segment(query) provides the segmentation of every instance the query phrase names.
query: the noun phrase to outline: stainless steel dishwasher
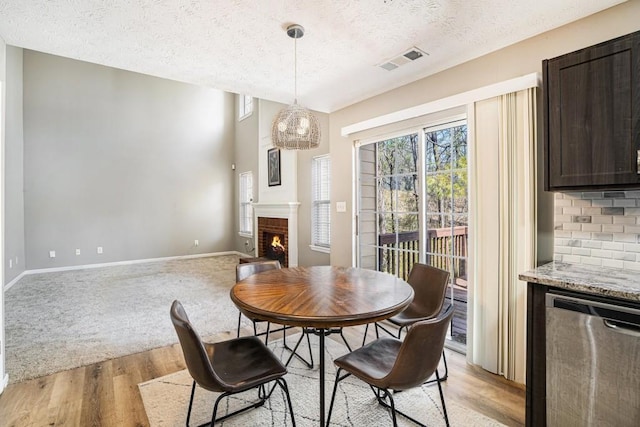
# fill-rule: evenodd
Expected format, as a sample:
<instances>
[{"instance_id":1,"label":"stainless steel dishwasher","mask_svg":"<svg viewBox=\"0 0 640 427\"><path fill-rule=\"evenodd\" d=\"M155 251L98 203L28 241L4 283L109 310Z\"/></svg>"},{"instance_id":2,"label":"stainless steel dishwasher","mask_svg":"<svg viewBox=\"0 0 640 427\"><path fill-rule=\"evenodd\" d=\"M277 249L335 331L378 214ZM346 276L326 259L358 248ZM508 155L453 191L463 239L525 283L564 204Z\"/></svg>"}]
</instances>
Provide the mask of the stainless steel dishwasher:
<instances>
[{"instance_id":1,"label":"stainless steel dishwasher","mask_svg":"<svg viewBox=\"0 0 640 427\"><path fill-rule=\"evenodd\" d=\"M573 426L635 426L640 426L640 306L632 304L619 305L597 297L592 298L570 293L559 292L546 294L546 352L547 426Z\"/></svg>"}]
</instances>

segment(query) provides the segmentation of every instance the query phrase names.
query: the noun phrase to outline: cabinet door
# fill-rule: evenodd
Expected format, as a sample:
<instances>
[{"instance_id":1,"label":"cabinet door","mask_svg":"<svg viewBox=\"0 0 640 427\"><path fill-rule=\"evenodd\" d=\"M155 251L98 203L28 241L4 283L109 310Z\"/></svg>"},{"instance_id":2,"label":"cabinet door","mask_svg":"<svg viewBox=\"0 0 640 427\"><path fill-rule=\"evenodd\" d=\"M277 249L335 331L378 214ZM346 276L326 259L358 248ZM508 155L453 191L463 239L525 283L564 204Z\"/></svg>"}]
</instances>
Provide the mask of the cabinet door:
<instances>
[{"instance_id":1,"label":"cabinet door","mask_svg":"<svg viewBox=\"0 0 640 427\"><path fill-rule=\"evenodd\" d=\"M640 177L638 167L638 150L640 146L640 32L632 34L543 62L543 75L546 95L545 110L545 150L546 160L545 189L550 190L594 189L640 186Z\"/></svg>"}]
</instances>

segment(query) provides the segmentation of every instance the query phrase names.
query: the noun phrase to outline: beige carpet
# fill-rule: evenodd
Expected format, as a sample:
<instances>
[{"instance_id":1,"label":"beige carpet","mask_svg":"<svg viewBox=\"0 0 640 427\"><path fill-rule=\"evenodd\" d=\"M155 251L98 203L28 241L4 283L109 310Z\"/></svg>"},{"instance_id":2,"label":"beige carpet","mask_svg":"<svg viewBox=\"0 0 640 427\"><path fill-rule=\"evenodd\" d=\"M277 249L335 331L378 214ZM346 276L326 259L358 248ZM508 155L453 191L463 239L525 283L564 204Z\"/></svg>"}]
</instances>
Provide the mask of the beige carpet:
<instances>
[{"instance_id":1,"label":"beige carpet","mask_svg":"<svg viewBox=\"0 0 640 427\"><path fill-rule=\"evenodd\" d=\"M201 325L201 335L208 336L236 329L238 310L229 298L229 291L235 283L235 267L238 262L238 256L224 256L182 259L50 273L27 275L5 293L6 357L6 369L12 383L109 359L176 343L177 337L168 315L173 299L180 299L195 324Z\"/></svg>"},{"instance_id":2,"label":"beige carpet","mask_svg":"<svg viewBox=\"0 0 640 427\"><path fill-rule=\"evenodd\" d=\"M187 370L179 372L139 384L140 391L151 427L171 427L184 426L192 382ZM377 403L370 388L358 380L351 377L340 383L331 423L336 426L359 426L371 427L392 425L388 412ZM294 359L285 378L289 385L297 426L318 426L318 397L317 338L312 337L316 366L310 370ZM396 394L396 404L399 409L407 412L429 426L444 426L437 386L433 384ZM283 392L278 387L269 401L262 407L231 418L220 426L290 426L291 422ZM447 396L446 381L443 387L451 426L503 426L501 424L457 403ZM198 425L209 421L217 394L197 388L191 424ZM328 411L335 373L334 366L330 361L346 352L346 347L327 338L326 406ZM220 407L223 412L237 408L256 398L256 391L250 391L224 401ZM277 340L269 346L282 358L282 347ZM412 426L413 424L399 416L399 426Z\"/></svg>"}]
</instances>

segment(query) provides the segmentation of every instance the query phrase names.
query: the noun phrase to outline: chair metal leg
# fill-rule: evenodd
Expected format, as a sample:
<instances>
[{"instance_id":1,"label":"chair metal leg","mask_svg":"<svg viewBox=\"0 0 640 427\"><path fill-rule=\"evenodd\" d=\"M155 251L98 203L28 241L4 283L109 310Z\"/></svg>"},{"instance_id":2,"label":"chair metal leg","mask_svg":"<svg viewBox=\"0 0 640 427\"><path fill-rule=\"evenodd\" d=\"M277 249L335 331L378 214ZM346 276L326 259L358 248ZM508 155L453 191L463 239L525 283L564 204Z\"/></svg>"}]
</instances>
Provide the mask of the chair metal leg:
<instances>
[{"instance_id":1,"label":"chair metal leg","mask_svg":"<svg viewBox=\"0 0 640 427\"><path fill-rule=\"evenodd\" d=\"M192 386L191 394L189 403L186 421L186 427L189 427L189 424L192 407L196 385L196 383L194 379Z\"/></svg>"},{"instance_id":2,"label":"chair metal leg","mask_svg":"<svg viewBox=\"0 0 640 427\"><path fill-rule=\"evenodd\" d=\"M333 407L337 390L338 384L339 382L348 377L352 375L349 373L345 374L344 376L340 377L340 374L343 368L339 368L336 373L336 377L332 394L332 396L326 420L326 426L329 426Z\"/></svg>"},{"instance_id":3,"label":"chair metal leg","mask_svg":"<svg viewBox=\"0 0 640 427\"><path fill-rule=\"evenodd\" d=\"M395 408L394 400L392 394L389 390L385 390L379 389L379 392L382 392L382 395L379 393L376 394L379 404L384 407L391 410L394 423L394 427L396 424L396 418L395 414L401 415L403 417L411 421L417 425L423 427L427 427L426 425L420 422L414 418L403 412ZM439 390L446 426L449 427L449 423L448 416L440 382L436 380ZM383 399L387 397L389 398L390 403L388 403ZM436 375L439 380L439 377L436 370Z\"/></svg>"},{"instance_id":4,"label":"chair metal leg","mask_svg":"<svg viewBox=\"0 0 640 427\"><path fill-rule=\"evenodd\" d=\"M293 427L295 427L296 426L293 408L292 409L292 404L289 392L288 386L284 378L280 378L275 381L278 383L285 393L291 416L292 423Z\"/></svg>"},{"instance_id":5,"label":"chair metal leg","mask_svg":"<svg viewBox=\"0 0 640 427\"><path fill-rule=\"evenodd\" d=\"M437 369L435 373L436 374L436 378L439 392L443 409L443 412L445 420L446 426L449 427L449 421L445 402L440 379Z\"/></svg>"},{"instance_id":6,"label":"chair metal leg","mask_svg":"<svg viewBox=\"0 0 640 427\"><path fill-rule=\"evenodd\" d=\"M363 337L362 346L364 346L365 345L368 331L368 328L369 324L366 324L365 327L364 335Z\"/></svg>"},{"instance_id":7,"label":"chair metal leg","mask_svg":"<svg viewBox=\"0 0 640 427\"><path fill-rule=\"evenodd\" d=\"M242 314L243 313L239 312L238 317L237 335L238 339L240 336L241 320Z\"/></svg>"},{"instance_id":8,"label":"chair metal leg","mask_svg":"<svg viewBox=\"0 0 640 427\"><path fill-rule=\"evenodd\" d=\"M237 393L224 392L216 399L212 415L211 422L200 425L199 427L209 426L213 427L216 421L222 421L238 414L248 411L248 410L257 408L265 404L267 398L260 398L258 402L251 404L233 412L218 418L216 416L219 404L223 398L230 396Z\"/></svg>"}]
</instances>

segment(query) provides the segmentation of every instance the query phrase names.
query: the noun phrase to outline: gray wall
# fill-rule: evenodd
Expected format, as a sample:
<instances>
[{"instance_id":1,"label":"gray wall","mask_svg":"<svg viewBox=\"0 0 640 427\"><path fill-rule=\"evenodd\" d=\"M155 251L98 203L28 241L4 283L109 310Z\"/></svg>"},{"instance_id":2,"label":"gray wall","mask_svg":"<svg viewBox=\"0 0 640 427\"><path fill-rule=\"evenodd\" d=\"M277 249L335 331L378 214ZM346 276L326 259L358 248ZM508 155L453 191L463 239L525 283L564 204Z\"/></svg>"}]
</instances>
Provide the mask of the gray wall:
<instances>
[{"instance_id":1,"label":"gray wall","mask_svg":"<svg viewBox=\"0 0 640 427\"><path fill-rule=\"evenodd\" d=\"M230 167L234 153L234 96L223 92L31 51L24 50L24 182L26 269L32 269L225 251L233 248L233 212L234 176ZM56 250L56 258L49 258L49 250ZM104 254L98 255L96 249L103 246Z\"/></svg>"},{"instance_id":2,"label":"gray wall","mask_svg":"<svg viewBox=\"0 0 640 427\"><path fill-rule=\"evenodd\" d=\"M23 156L24 143L23 138L23 49L7 46L7 57L6 120L4 186L5 192L5 233L4 237L5 253L4 266L5 270L4 283L8 283L25 270L24 198L23 194L24 182L23 165L24 161Z\"/></svg>"}]
</instances>

